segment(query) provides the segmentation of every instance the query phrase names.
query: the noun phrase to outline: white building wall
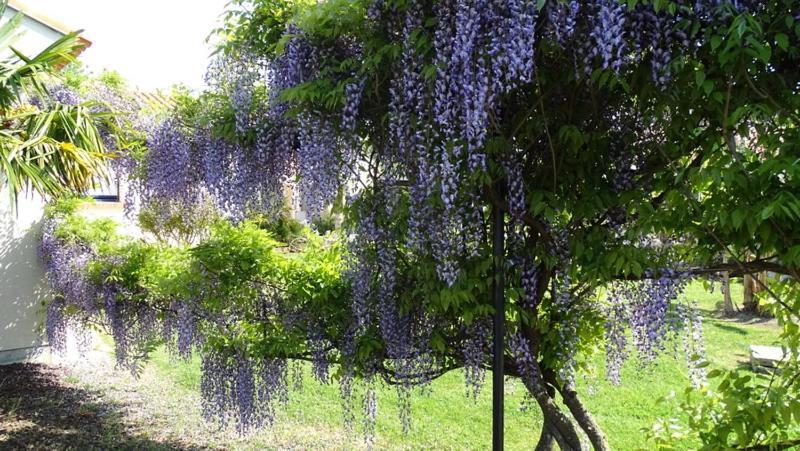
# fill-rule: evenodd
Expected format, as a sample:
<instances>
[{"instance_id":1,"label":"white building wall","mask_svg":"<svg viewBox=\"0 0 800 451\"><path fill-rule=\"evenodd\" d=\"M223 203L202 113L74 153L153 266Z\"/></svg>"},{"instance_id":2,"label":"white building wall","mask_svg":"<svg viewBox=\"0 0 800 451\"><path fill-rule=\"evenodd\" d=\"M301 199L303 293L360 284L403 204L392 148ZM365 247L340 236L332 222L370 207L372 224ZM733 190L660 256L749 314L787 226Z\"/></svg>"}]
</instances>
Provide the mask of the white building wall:
<instances>
[{"instance_id":1,"label":"white building wall","mask_svg":"<svg viewBox=\"0 0 800 451\"><path fill-rule=\"evenodd\" d=\"M47 297L47 286L44 279L44 274L38 259L38 240L41 223L43 202L37 196L21 196L18 200L18 206L16 212L11 208L7 190L0 190L0 363L22 360L32 355L42 343L41 329L43 314L42 306Z\"/></svg>"},{"instance_id":2,"label":"white building wall","mask_svg":"<svg viewBox=\"0 0 800 451\"><path fill-rule=\"evenodd\" d=\"M36 353L42 344L43 304L47 298L47 285L44 279L44 274L38 259L38 240L43 210L43 202L37 195L19 195L16 211L11 207L7 190L0 189L0 364L27 359ZM60 38L63 34L24 15L19 36L13 46L24 54L34 56ZM2 19L3 23L15 15L17 11L11 7L7 7Z\"/></svg>"},{"instance_id":3,"label":"white building wall","mask_svg":"<svg viewBox=\"0 0 800 451\"><path fill-rule=\"evenodd\" d=\"M57 40L61 38L64 34L27 16L23 16L22 22L19 30L22 32L15 44L12 46L27 56L33 56L39 53ZM18 11L9 5L3 15L3 23L12 18Z\"/></svg>"},{"instance_id":4,"label":"white building wall","mask_svg":"<svg viewBox=\"0 0 800 451\"><path fill-rule=\"evenodd\" d=\"M7 190L0 188L0 364L26 360L39 354L46 344L44 336L45 303L49 298L49 292L38 254L38 247L44 203L38 195L22 194L18 197L18 204L16 210L11 207ZM60 38L63 34L24 15L20 31L24 31L13 46L25 55L34 56ZM122 233L136 233L139 229L124 220L122 205L117 202L99 202L85 205L82 211L88 218L109 217L122 224ZM8 6L3 16L3 22L10 19L17 11ZM120 195L125 196L123 185Z\"/></svg>"},{"instance_id":5,"label":"white building wall","mask_svg":"<svg viewBox=\"0 0 800 451\"><path fill-rule=\"evenodd\" d=\"M27 360L38 355L47 345L44 332L45 304L50 298L50 292L39 257L38 248L44 204L40 197L35 195L20 195L16 212L10 206L7 190L0 190L0 364ZM141 234L136 226L125 219L122 204L117 202L88 202L81 207L81 214L90 219L111 218L120 225L120 232L135 235Z\"/></svg>"}]
</instances>

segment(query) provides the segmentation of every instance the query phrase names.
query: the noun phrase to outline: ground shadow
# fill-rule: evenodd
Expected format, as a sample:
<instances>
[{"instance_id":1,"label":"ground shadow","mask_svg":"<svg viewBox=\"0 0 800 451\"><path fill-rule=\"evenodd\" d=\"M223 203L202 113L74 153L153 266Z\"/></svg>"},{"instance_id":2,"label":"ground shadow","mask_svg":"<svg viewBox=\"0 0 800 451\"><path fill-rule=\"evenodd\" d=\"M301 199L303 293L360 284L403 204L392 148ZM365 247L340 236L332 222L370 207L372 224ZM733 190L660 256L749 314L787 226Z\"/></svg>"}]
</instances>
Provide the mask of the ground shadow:
<instances>
[{"instance_id":1,"label":"ground shadow","mask_svg":"<svg viewBox=\"0 0 800 451\"><path fill-rule=\"evenodd\" d=\"M93 449L179 450L199 449L181 444L152 440L130 431L130 427L121 420L125 406L107 402L96 392L70 386L61 379L65 377L65 370L57 366L38 364L13 364L0 367L0 449L74 449L78 450Z\"/></svg>"},{"instance_id":2,"label":"ground shadow","mask_svg":"<svg viewBox=\"0 0 800 451\"><path fill-rule=\"evenodd\" d=\"M741 335L747 335L747 331L743 329L740 327L732 326L734 325L723 324L716 322L711 324L718 329L720 329Z\"/></svg>"},{"instance_id":3,"label":"ground shadow","mask_svg":"<svg viewBox=\"0 0 800 451\"><path fill-rule=\"evenodd\" d=\"M776 372L779 376L781 370L777 368L757 365L754 366L749 359L745 360L740 360L737 364L736 369L746 371L752 374L754 377L763 381L767 381L771 379Z\"/></svg>"},{"instance_id":4,"label":"ground shadow","mask_svg":"<svg viewBox=\"0 0 800 451\"><path fill-rule=\"evenodd\" d=\"M744 324L766 324L771 322L775 323L775 318L771 316L758 314L753 312L743 311L737 305L736 311L731 314L726 314L724 310L724 304L722 300L715 303L715 307L713 310L705 309L700 309L703 313L704 316L728 322Z\"/></svg>"}]
</instances>

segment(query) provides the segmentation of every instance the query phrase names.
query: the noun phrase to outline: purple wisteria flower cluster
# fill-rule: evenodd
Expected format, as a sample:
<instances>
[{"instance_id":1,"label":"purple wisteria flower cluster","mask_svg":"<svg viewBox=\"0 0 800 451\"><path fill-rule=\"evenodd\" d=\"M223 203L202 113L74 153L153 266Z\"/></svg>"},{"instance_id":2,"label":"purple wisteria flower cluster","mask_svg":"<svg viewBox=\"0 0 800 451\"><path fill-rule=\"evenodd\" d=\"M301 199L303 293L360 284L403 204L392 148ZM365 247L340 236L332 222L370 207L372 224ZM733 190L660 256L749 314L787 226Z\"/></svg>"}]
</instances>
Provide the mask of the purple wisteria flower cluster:
<instances>
[{"instance_id":1,"label":"purple wisteria flower cluster","mask_svg":"<svg viewBox=\"0 0 800 451\"><path fill-rule=\"evenodd\" d=\"M165 121L158 124L149 124L147 145L149 150L146 160L140 164L134 160L130 161L131 170L138 173L138 177L130 177L129 188L126 194L125 205L126 214L133 216L143 207L148 207L159 216L155 219L157 223L167 223L177 209L195 200L198 194L196 182L197 173L188 165L195 164L190 153L189 142L184 132L175 121Z\"/></svg>"},{"instance_id":2,"label":"purple wisteria flower cluster","mask_svg":"<svg viewBox=\"0 0 800 451\"><path fill-rule=\"evenodd\" d=\"M400 294L407 288L399 284L400 266L398 262L400 244L391 238L396 235L378 228L378 223L391 216L397 205L390 199L364 196L351 200L360 211L362 220L352 225L350 248L351 263L347 275L351 282L353 333L345 336L344 349L354 349L355 341L371 330L378 330L385 352L382 358L366 364L373 376L379 371L386 378L390 379L397 389L399 413L404 429L410 428L410 392L412 388L425 385L432 380L440 363L434 359L430 344L433 319L421 309L402 309ZM468 330L468 340L473 339L473 355L478 360L481 355L480 337L470 335L480 335L481 328ZM344 371L353 371L347 367L349 360L345 359ZM377 262L374 265L361 262ZM481 370L476 369L476 378ZM371 418L368 411L365 419Z\"/></svg>"},{"instance_id":3,"label":"purple wisteria flower cluster","mask_svg":"<svg viewBox=\"0 0 800 451\"><path fill-rule=\"evenodd\" d=\"M189 359L195 349L202 345L202 337L198 328L198 315L194 312L196 302L173 301L169 307L169 311L164 314L162 319L163 339L167 347L173 355L177 356L185 360Z\"/></svg>"},{"instance_id":4,"label":"purple wisteria flower cluster","mask_svg":"<svg viewBox=\"0 0 800 451\"><path fill-rule=\"evenodd\" d=\"M465 338L462 350L464 362L465 379L468 391L468 395L477 400L485 380L485 364L492 353L491 347L492 333L491 323L486 319L475 321L464 328Z\"/></svg>"},{"instance_id":5,"label":"purple wisteria flower cluster","mask_svg":"<svg viewBox=\"0 0 800 451\"><path fill-rule=\"evenodd\" d=\"M342 171L337 154L337 140L329 122L322 120L318 117L308 115L299 119L298 147L297 151L298 171L300 175L299 186L299 193L303 210L313 218L319 217L323 212L325 207L331 204L338 191Z\"/></svg>"},{"instance_id":6,"label":"purple wisteria flower cluster","mask_svg":"<svg viewBox=\"0 0 800 451\"><path fill-rule=\"evenodd\" d=\"M47 280L54 293L54 298L47 304L45 328L47 338L51 348L59 354L64 354L67 349L67 338L70 333L80 330L78 318L67 314L70 307L76 307L80 311L85 311L89 314L97 311L96 299L98 294L98 289L87 276L86 272L90 254L90 250L84 246L72 243L66 243L55 235L56 225L53 221L44 221L39 247L39 253L44 267Z\"/></svg>"},{"instance_id":7,"label":"purple wisteria flower cluster","mask_svg":"<svg viewBox=\"0 0 800 451\"><path fill-rule=\"evenodd\" d=\"M90 275L88 264L98 258L95 250L85 244L67 240L58 236L56 232L59 220L55 218L47 218L44 223L39 249L48 282L55 297L47 304L46 331L49 343L55 352L63 354L66 349L66 338L70 332L76 337L80 348L88 349L88 333L91 324L101 326L114 338L115 354L118 366L136 374L140 370L142 361L152 348L153 341L159 338L157 312L144 304L127 302L127 296L116 283L97 283Z\"/></svg>"},{"instance_id":8,"label":"purple wisteria flower cluster","mask_svg":"<svg viewBox=\"0 0 800 451\"><path fill-rule=\"evenodd\" d=\"M260 128L253 143L233 141L215 136L210 130L199 128L191 129L173 120L169 119L149 128L147 135L148 152L141 162L133 161L129 172L133 174L126 199L126 210L130 216L145 210L154 215L157 227L180 221L186 225L201 224L213 211L236 222L240 221L252 214L264 214L270 217L280 213L283 200L287 169L292 163L274 147L280 135L266 128Z\"/></svg>"},{"instance_id":9,"label":"purple wisteria flower cluster","mask_svg":"<svg viewBox=\"0 0 800 451\"><path fill-rule=\"evenodd\" d=\"M241 353L231 356L225 353L211 350L203 353L201 367L201 389L203 414L206 419L224 424L233 423L241 434L274 422L276 406L288 403L288 366L286 360L248 357Z\"/></svg>"},{"instance_id":10,"label":"purple wisteria flower cluster","mask_svg":"<svg viewBox=\"0 0 800 451\"><path fill-rule=\"evenodd\" d=\"M703 380L704 368L696 366L704 357L702 330L702 318L694 308L676 302L684 290L690 279L685 273L676 270L664 269L657 272L648 271L649 278L639 282L621 281L611 284L608 289L605 311L605 329L607 368L607 378L617 385L620 381L620 370L630 353L628 349L628 329L640 364L645 365L652 363L665 348L667 340L671 337L683 336L687 359L690 363L690 375L693 381Z\"/></svg>"},{"instance_id":11,"label":"purple wisteria flower cluster","mask_svg":"<svg viewBox=\"0 0 800 451\"><path fill-rule=\"evenodd\" d=\"M63 84L58 84L49 89L50 100L63 105L75 106L83 102L79 93L73 89Z\"/></svg>"},{"instance_id":12,"label":"purple wisteria flower cluster","mask_svg":"<svg viewBox=\"0 0 800 451\"><path fill-rule=\"evenodd\" d=\"M689 372L689 378L693 386L697 388L706 383L706 369L704 364L706 360L705 343L703 331L703 319L702 315L698 310L696 302L676 305L676 316L679 324L683 325L682 338L684 352Z\"/></svg>"}]
</instances>

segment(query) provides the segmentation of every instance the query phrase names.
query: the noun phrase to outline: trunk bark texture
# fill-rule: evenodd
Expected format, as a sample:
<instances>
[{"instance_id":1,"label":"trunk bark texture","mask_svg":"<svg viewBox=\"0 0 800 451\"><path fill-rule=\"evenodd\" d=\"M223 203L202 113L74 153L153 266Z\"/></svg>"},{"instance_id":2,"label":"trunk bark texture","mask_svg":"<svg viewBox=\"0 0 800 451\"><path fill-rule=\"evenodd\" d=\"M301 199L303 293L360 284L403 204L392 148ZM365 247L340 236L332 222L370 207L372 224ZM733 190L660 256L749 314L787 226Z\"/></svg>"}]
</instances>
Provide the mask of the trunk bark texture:
<instances>
[{"instance_id":1,"label":"trunk bark texture","mask_svg":"<svg viewBox=\"0 0 800 451\"><path fill-rule=\"evenodd\" d=\"M735 313L735 309L732 301L730 283L730 277L728 272L723 273L722 288L724 307L724 312L726 316L733 316Z\"/></svg>"},{"instance_id":2,"label":"trunk bark texture","mask_svg":"<svg viewBox=\"0 0 800 451\"><path fill-rule=\"evenodd\" d=\"M609 451L610 449L607 439L601 428L596 422L593 417L580 400L576 391L570 385L559 389L565 405L566 404L572 415L587 435L595 451Z\"/></svg>"},{"instance_id":3,"label":"trunk bark texture","mask_svg":"<svg viewBox=\"0 0 800 451\"><path fill-rule=\"evenodd\" d=\"M753 313L757 313L757 304L754 296L755 292L755 286L756 282L752 276L748 274L743 276L743 302L742 306L744 311Z\"/></svg>"}]
</instances>

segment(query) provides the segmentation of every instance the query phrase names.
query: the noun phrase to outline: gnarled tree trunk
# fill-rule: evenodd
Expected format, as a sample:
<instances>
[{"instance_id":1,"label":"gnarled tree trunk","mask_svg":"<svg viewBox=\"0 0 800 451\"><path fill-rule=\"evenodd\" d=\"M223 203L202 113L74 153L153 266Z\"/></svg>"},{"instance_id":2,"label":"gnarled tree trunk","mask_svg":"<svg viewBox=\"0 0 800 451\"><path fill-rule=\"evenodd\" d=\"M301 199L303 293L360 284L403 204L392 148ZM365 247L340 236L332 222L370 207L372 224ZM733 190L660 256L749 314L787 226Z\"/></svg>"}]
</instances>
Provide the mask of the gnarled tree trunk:
<instances>
[{"instance_id":1,"label":"gnarled tree trunk","mask_svg":"<svg viewBox=\"0 0 800 451\"><path fill-rule=\"evenodd\" d=\"M532 379L528 380L522 379L526 387L539 406L543 414L544 420L543 428L548 430L563 451L582 451L585 449L575 426L568 416L560 409L553 398L547 392L545 382L538 364L534 362L531 366Z\"/></svg>"},{"instance_id":2,"label":"gnarled tree trunk","mask_svg":"<svg viewBox=\"0 0 800 451\"><path fill-rule=\"evenodd\" d=\"M535 360L531 366L531 378L521 378L524 384L541 409L543 416L542 430L536 450L552 450L557 442L560 450L582 450L587 449L582 439L576 424L585 432L595 450L606 451L610 449L604 434L599 426L579 399L573 387L561 387L554 373L549 370L543 371L539 362ZM536 310L551 279L551 272L545 268L541 268L537 273L537 294L532 313L535 317ZM526 324L520 324L521 332L530 343L533 356L539 355L540 337L538 331ZM556 396L559 392L572 417L562 410L556 402Z\"/></svg>"},{"instance_id":3,"label":"gnarled tree trunk","mask_svg":"<svg viewBox=\"0 0 800 451\"><path fill-rule=\"evenodd\" d=\"M564 387L559 389L565 405L566 404L572 415L587 435L593 447L597 451L608 451L610 448L605 435L600 427L596 422L593 417L580 400L576 391L569 384Z\"/></svg>"},{"instance_id":4,"label":"gnarled tree trunk","mask_svg":"<svg viewBox=\"0 0 800 451\"><path fill-rule=\"evenodd\" d=\"M535 451L551 451L555 450L556 443L555 439L553 435L550 431L550 427L547 423L543 423L541 432L539 440L535 448Z\"/></svg>"},{"instance_id":5,"label":"gnarled tree trunk","mask_svg":"<svg viewBox=\"0 0 800 451\"><path fill-rule=\"evenodd\" d=\"M552 431L552 425L544 421L542 423L542 428L539 440L535 449L535 451L551 451L556 449L556 442L554 433ZM551 398L555 396L555 388L547 386L546 390L548 394Z\"/></svg>"}]
</instances>

